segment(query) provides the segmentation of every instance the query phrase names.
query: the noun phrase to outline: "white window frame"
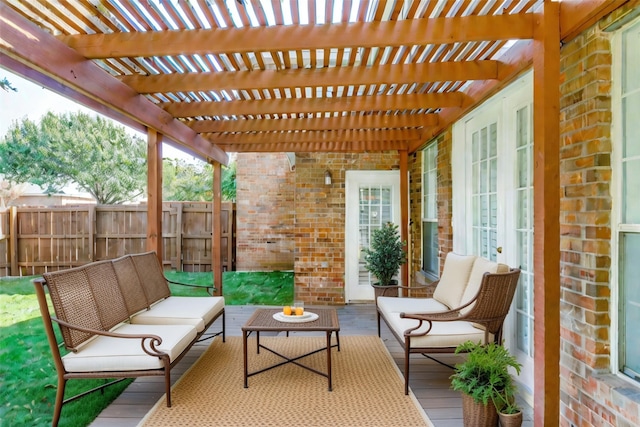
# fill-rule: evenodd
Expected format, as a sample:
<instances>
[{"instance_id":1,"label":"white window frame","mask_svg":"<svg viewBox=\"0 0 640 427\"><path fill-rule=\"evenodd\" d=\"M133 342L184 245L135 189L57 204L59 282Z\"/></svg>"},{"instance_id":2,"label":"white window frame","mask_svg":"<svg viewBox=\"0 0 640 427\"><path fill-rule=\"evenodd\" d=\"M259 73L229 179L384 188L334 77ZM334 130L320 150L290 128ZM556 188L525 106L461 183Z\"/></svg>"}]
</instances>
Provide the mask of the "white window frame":
<instances>
[{"instance_id":1,"label":"white window frame","mask_svg":"<svg viewBox=\"0 0 640 427\"><path fill-rule=\"evenodd\" d=\"M622 212L621 205L623 200L622 153L623 142L622 99L622 77L623 73L622 54L622 33L640 22L639 18L618 30L614 33L611 41L612 51L612 127L611 135L612 139L612 166L611 189L612 198L611 221L611 264L610 281L611 295L610 315L611 321L610 342L610 366L611 372L637 386L640 383L622 372L620 348L620 330L621 322L619 306L621 298L620 268L619 257L620 233L629 232L640 233L640 224L622 224Z\"/></svg>"},{"instance_id":2,"label":"white window frame","mask_svg":"<svg viewBox=\"0 0 640 427\"><path fill-rule=\"evenodd\" d=\"M423 274L428 278L434 280L439 277L439 249L435 255L437 267L435 272L428 272L423 269L425 259L424 246L424 233L425 235L424 225L426 222L435 223L437 228L438 221L437 198L438 191L437 174L437 166L438 144L438 140L433 140L421 151L422 159L422 167L421 220L421 263L420 267ZM426 159L428 150L435 150L434 156L435 164L433 168L427 169ZM427 217L427 196L433 196L434 205L433 209L435 217ZM435 184L435 188L427 188L427 182L426 178L428 174L434 172L436 176Z\"/></svg>"}]
</instances>

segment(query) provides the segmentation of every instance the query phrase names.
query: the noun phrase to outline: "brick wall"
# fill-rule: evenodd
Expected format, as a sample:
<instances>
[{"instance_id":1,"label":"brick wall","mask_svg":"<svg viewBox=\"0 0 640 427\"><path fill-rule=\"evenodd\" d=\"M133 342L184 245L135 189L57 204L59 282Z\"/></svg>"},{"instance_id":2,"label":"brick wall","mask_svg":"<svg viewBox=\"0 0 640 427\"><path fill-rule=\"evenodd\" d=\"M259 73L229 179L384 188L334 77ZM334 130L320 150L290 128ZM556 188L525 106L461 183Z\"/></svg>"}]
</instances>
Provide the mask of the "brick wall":
<instances>
[{"instance_id":1,"label":"brick wall","mask_svg":"<svg viewBox=\"0 0 640 427\"><path fill-rule=\"evenodd\" d=\"M399 158L397 153L308 153L296 155L295 207L295 295L311 304L345 304L344 278L345 274L345 250L344 246L345 220L345 170L387 170L399 167ZM328 186L324 184L324 174L327 169L332 173L332 184Z\"/></svg>"},{"instance_id":2,"label":"brick wall","mask_svg":"<svg viewBox=\"0 0 640 427\"><path fill-rule=\"evenodd\" d=\"M264 153L252 154L237 154L237 194L236 269L240 271L261 271L294 270L294 195L296 172L291 170L289 161L284 153Z\"/></svg>"},{"instance_id":3,"label":"brick wall","mask_svg":"<svg viewBox=\"0 0 640 427\"><path fill-rule=\"evenodd\" d=\"M623 426L640 425L640 389L610 373L610 338L611 334L610 313L617 308L610 306L611 228L611 87L611 47L608 33L602 32L597 24L563 47L561 53L561 133L560 137L561 213L561 424L565 426Z\"/></svg>"}]
</instances>

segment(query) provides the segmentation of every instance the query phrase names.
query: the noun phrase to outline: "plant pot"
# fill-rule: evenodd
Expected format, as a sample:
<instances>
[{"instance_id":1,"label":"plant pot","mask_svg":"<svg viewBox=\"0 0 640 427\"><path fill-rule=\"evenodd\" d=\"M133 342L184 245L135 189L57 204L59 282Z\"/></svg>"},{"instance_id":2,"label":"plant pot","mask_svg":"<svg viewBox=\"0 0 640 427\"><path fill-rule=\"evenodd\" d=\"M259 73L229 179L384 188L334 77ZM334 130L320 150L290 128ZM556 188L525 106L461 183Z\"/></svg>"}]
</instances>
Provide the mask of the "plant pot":
<instances>
[{"instance_id":1,"label":"plant pot","mask_svg":"<svg viewBox=\"0 0 640 427\"><path fill-rule=\"evenodd\" d=\"M463 422L465 427L497 427L498 423L498 415L494 403L485 404L475 402L471 396L463 393L462 396Z\"/></svg>"},{"instance_id":2,"label":"plant pot","mask_svg":"<svg viewBox=\"0 0 640 427\"><path fill-rule=\"evenodd\" d=\"M523 422L523 415L521 411L514 414L508 414L500 413L498 414L501 427L520 427Z\"/></svg>"}]
</instances>

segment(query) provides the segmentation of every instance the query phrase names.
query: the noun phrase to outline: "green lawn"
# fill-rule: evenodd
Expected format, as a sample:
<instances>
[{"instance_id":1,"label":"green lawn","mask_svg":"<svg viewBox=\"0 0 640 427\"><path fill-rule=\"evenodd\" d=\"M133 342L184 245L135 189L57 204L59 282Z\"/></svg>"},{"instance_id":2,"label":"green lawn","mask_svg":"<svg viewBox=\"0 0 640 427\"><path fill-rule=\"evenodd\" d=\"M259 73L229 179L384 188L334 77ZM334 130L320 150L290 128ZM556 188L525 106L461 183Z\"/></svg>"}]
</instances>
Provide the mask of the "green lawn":
<instances>
[{"instance_id":1,"label":"green lawn","mask_svg":"<svg viewBox=\"0 0 640 427\"><path fill-rule=\"evenodd\" d=\"M39 426L50 425L53 411L57 379L40 314L31 277L17 278L0 278L0 376L0 425L15 426ZM225 272L223 277L225 305L286 305L293 301L293 272ZM104 393L95 393L64 406L59 426L86 426L125 389L131 380L107 388ZM196 273L166 272L169 279L187 283L204 285L212 283L212 273ZM72 380L67 382L67 397L92 388L105 380ZM172 293L179 295L207 296L206 292L179 286L171 285Z\"/></svg>"}]
</instances>

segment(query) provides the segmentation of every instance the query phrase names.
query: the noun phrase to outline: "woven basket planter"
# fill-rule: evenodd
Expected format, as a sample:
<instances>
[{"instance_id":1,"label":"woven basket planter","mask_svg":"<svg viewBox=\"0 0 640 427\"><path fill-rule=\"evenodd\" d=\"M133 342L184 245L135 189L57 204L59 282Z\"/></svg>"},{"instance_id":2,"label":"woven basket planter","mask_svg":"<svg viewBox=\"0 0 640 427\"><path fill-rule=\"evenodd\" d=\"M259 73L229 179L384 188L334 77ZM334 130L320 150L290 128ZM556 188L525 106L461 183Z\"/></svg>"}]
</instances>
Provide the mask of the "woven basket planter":
<instances>
[{"instance_id":1,"label":"woven basket planter","mask_svg":"<svg viewBox=\"0 0 640 427\"><path fill-rule=\"evenodd\" d=\"M463 393L462 396L463 421L465 427L497 427L498 423L498 414L495 407L492 403L485 405L484 404L475 402L471 396Z\"/></svg>"}]
</instances>

